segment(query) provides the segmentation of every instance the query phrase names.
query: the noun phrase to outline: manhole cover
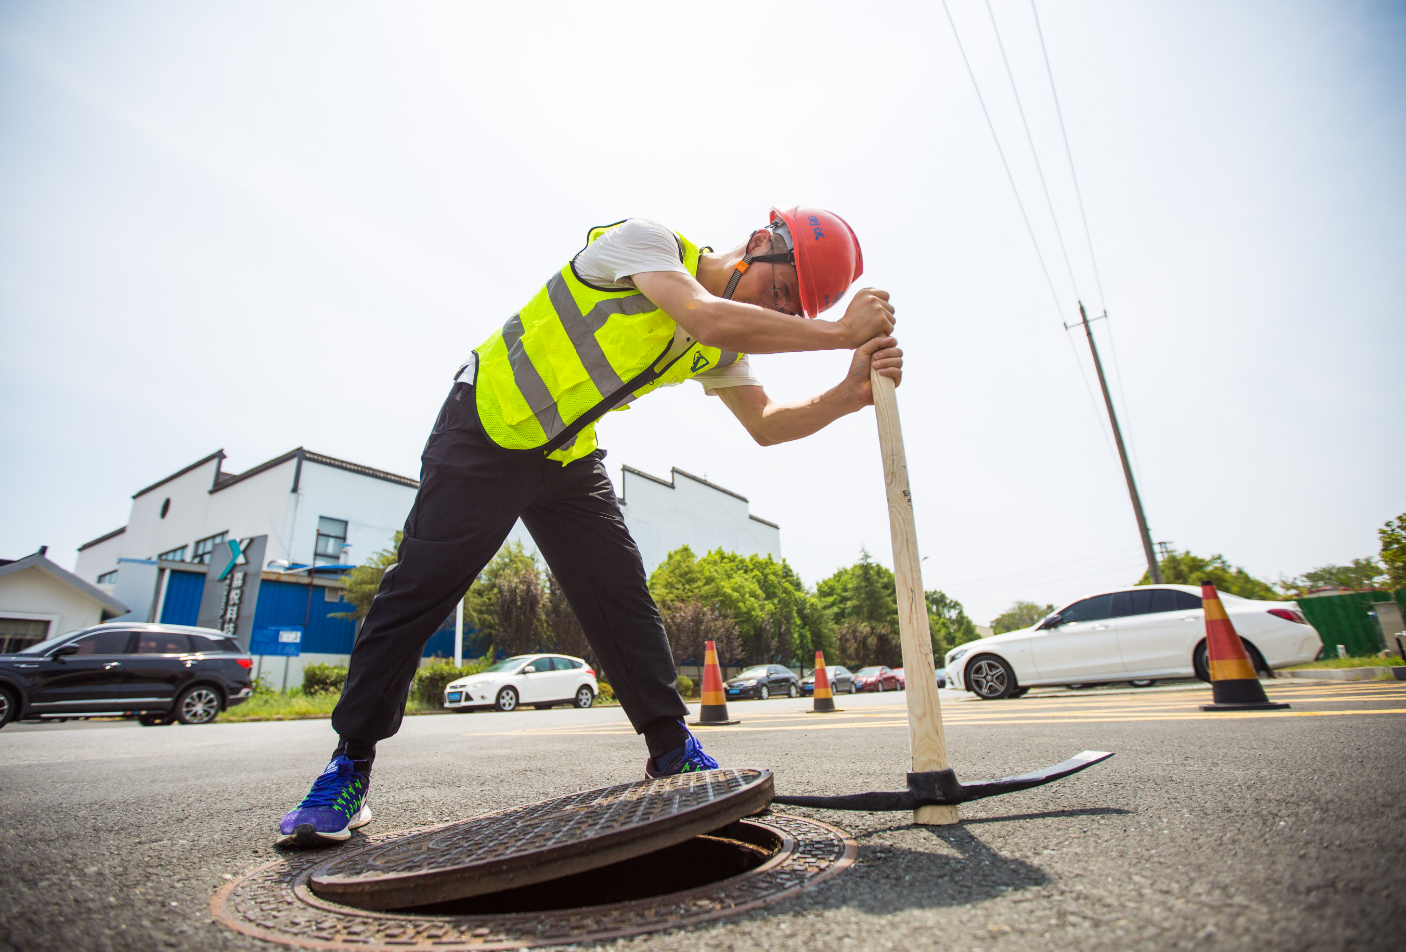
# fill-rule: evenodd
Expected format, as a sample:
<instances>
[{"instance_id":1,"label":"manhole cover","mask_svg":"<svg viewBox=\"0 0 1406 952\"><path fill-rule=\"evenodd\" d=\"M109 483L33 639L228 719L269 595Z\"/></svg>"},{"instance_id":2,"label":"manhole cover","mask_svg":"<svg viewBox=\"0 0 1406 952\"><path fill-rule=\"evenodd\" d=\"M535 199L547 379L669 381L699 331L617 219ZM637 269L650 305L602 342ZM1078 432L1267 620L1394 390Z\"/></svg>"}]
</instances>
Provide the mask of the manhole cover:
<instances>
[{"instance_id":1,"label":"manhole cover","mask_svg":"<svg viewBox=\"0 0 1406 952\"><path fill-rule=\"evenodd\" d=\"M612 786L478 817L335 858L312 873L309 887L321 898L365 909L394 909L459 899L555 879L669 847L762 810L773 797L773 777L768 770L724 768Z\"/></svg>"},{"instance_id":2,"label":"manhole cover","mask_svg":"<svg viewBox=\"0 0 1406 952\"><path fill-rule=\"evenodd\" d=\"M572 877L543 884L537 891L555 900L559 908L547 909L507 898L530 890L516 889L463 901L463 905L495 906L532 911L458 913L438 907L431 912L372 912L321 899L308 888L309 876L326 862L325 855L302 853L262 866L225 885L212 900L211 909L217 920L242 933L283 945L313 949L409 950L494 950L589 942L686 926L763 907L824 881L854 862L857 844L839 829L805 818L774 813L761 819L744 820L699 841L720 842L719 837L734 837L748 844L767 844L768 859L749 871L691 888L634 900L594 905L578 901L567 885L574 879L625 880L619 868L658 856L660 862L670 862L669 849L599 870L596 877ZM381 834L368 838L364 846L342 847L348 860L425 836L423 832Z\"/></svg>"}]
</instances>

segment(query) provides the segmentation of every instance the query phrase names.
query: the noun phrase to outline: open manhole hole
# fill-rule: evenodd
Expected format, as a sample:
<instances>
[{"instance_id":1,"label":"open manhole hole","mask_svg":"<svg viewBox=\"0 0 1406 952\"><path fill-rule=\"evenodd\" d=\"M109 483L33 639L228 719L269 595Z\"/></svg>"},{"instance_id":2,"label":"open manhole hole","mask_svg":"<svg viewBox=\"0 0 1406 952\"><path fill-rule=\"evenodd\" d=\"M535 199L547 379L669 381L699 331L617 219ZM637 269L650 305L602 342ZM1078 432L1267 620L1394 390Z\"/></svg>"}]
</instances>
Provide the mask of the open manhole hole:
<instances>
[{"instance_id":1,"label":"open manhole hole","mask_svg":"<svg viewBox=\"0 0 1406 952\"><path fill-rule=\"evenodd\" d=\"M236 930L267 940L307 948L367 948L501 949L581 942L663 930L738 913L780 900L832 876L852 862L857 848L844 832L812 820L780 814L736 820L731 813L761 809L770 795L770 775L760 771L708 771L687 782L676 778L622 785L422 831L381 834L335 850L300 853L259 868L224 886L211 903L215 917ZM514 820L536 819L534 849L523 849L524 836L512 837L496 855L479 833L510 830ZM345 887L369 882L382 891L381 911L349 905L345 897L366 904L366 890ZM558 875L549 876L532 855L556 855ZM582 842L595 844L583 853L615 860L599 866L582 859ZM408 876L423 888L405 893L396 878ZM327 883L344 887L342 897L331 898Z\"/></svg>"}]
</instances>

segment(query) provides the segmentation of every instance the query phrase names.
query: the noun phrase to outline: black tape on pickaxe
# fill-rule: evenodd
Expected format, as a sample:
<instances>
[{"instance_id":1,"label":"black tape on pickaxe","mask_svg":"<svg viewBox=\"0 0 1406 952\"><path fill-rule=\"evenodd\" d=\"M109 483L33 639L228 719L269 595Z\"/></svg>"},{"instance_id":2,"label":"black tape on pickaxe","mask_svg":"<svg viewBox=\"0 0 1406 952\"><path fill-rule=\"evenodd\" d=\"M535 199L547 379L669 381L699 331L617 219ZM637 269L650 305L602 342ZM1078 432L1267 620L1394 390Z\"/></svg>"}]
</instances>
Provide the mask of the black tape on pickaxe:
<instances>
[{"instance_id":1,"label":"black tape on pickaxe","mask_svg":"<svg viewBox=\"0 0 1406 952\"><path fill-rule=\"evenodd\" d=\"M900 792L873 792L842 796L774 796L772 802L777 804L847 810L882 811L912 810L923 805L952 805L1040 786L1076 773L1113 756L1110 752L1084 751L1066 761L1038 771L992 780L960 783L951 769L930 772L908 773L908 790Z\"/></svg>"}]
</instances>

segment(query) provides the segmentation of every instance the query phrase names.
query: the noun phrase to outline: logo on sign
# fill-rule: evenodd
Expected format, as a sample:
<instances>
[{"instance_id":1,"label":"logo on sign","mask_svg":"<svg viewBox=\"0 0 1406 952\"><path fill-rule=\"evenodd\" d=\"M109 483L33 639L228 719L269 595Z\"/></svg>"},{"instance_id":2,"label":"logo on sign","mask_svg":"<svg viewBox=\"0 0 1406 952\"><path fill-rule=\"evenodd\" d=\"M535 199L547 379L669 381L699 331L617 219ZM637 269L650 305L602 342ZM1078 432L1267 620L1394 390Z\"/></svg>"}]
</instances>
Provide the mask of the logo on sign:
<instances>
[{"instance_id":1,"label":"logo on sign","mask_svg":"<svg viewBox=\"0 0 1406 952\"><path fill-rule=\"evenodd\" d=\"M285 644L300 644L301 638L301 630L282 630L278 632L278 642Z\"/></svg>"},{"instance_id":2,"label":"logo on sign","mask_svg":"<svg viewBox=\"0 0 1406 952\"><path fill-rule=\"evenodd\" d=\"M693 357L691 367L691 372L696 373L708 366L710 362L706 355L701 352L697 352Z\"/></svg>"}]
</instances>

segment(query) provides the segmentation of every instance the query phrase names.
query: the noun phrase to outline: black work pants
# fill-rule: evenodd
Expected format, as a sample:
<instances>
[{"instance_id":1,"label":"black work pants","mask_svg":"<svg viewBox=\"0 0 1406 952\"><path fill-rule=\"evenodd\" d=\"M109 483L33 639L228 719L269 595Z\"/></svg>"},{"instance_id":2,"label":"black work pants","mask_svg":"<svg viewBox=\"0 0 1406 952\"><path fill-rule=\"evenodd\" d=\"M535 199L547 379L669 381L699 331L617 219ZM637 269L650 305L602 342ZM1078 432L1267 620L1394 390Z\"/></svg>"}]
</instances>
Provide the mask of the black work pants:
<instances>
[{"instance_id":1,"label":"black work pants","mask_svg":"<svg viewBox=\"0 0 1406 952\"><path fill-rule=\"evenodd\" d=\"M440 413L422 456L421 485L406 523L397 563L387 570L353 648L346 687L331 720L343 740L367 745L397 733L410 686L426 642L445 620L521 518L563 590L632 725L656 756L684 744L685 732L680 720L688 712L677 690L677 675L658 610L648 591L641 557L626 527L599 450L564 466L536 450L505 450L492 441L479 423L472 384L456 382Z\"/></svg>"}]
</instances>

